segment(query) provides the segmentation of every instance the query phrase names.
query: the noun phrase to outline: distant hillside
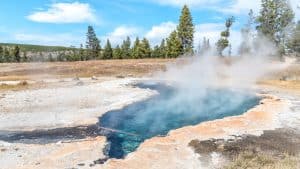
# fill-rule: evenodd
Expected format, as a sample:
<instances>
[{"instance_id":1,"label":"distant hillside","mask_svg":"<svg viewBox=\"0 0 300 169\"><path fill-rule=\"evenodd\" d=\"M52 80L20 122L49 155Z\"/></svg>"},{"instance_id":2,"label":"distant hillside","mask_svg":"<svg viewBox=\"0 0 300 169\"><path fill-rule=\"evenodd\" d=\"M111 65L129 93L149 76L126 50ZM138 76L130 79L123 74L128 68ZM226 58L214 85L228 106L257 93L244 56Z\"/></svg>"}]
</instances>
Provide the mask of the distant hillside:
<instances>
[{"instance_id":1,"label":"distant hillside","mask_svg":"<svg viewBox=\"0 0 300 169\"><path fill-rule=\"evenodd\" d=\"M76 47L71 47L55 46L48 46L38 45L26 44L22 44L6 43L0 43L0 46L6 47L10 47L11 48L17 45L19 46L21 51L39 52L51 52L66 51L74 49Z\"/></svg>"}]
</instances>

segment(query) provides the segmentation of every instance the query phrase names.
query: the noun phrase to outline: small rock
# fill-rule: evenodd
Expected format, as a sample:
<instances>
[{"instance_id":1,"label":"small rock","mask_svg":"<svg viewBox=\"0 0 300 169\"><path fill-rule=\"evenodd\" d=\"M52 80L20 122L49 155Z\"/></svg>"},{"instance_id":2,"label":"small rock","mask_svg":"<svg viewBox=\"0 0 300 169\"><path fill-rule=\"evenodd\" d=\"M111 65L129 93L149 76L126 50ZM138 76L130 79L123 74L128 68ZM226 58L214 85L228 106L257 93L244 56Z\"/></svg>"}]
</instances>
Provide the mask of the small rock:
<instances>
[{"instance_id":1,"label":"small rock","mask_svg":"<svg viewBox=\"0 0 300 169\"><path fill-rule=\"evenodd\" d=\"M81 79L78 77L73 78L74 81L79 81Z\"/></svg>"},{"instance_id":2,"label":"small rock","mask_svg":"<svg viewBox=\"0 0 300 169\"><path fill-rule=\"evenodd\" d=\"M85 164L83 163L80 163L76 165L80 166L85 166Z\"/></svg>"},{"instance_id":3,"label":"small rock","mask_svg":"<svg viewBox=\"0 0 300 169\"><path fill-rule=\"evenodd\" d=\"M80 81L76 83L77 86L81 86L84 85L84 82Z\"/></svg>"},{"instance_id":4,"label":"small rock","mask_svg":"<svg viewBox=\"0 0 300 169\"><path fill-rule=\"evenodd\" d=\"M91 79L94 80L98 80L96 76L92 76Z\"/></svg>"},{"instance_id":5,"label":"small rock","mask_svg":"<svg viewBox=\"0 0 300 169\"><path fill-rule=\"evenodd\" d=\"M94 164L103 164L109 159L107 158L102 158L104 159L99 159L94 161Z\"/></svg>"},{"instance_id":6,"label":"small rock","mask_svg":"<svg viewBox=\"0 0 300 169\"><path fill-rule=\"evenodd\" d=\"M126 78L122 75L117 75L116 78Z\"/></svg>"}]
</instances>

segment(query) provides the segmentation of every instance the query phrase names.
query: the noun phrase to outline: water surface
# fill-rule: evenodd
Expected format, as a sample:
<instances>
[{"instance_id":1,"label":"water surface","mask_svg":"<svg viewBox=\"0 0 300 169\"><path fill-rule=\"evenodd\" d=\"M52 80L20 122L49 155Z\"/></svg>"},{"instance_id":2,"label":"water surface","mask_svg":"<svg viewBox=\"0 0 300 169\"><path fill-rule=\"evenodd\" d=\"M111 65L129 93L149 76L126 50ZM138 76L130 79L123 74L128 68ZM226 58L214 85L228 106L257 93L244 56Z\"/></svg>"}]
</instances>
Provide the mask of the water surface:
<instances>
[{"instance_id":1,"label":"water surface","mask_svg":"<svg viewBox=\"0 0 300 169\"><path fill-rule=\"evenodd\" d=\"M122 132L109 132L106 134L110 145L108 155L113 158L122 158L129 153L134 151L144 140L156 136L164 136L171 130L183 127L189 125L195 125L205 121L223 118L229 116L239 115L258 104L259 100L255 95L248 92L243 91L220 89L207 89L200 92L193 93L182 91L172 87L156 83L151 84L139 84L138 87L156 90L160 93L146 100L134 103L120 110L110 111L102 116L99 121L99 125L103 127L121 131Z\"/></svg>"}]
</instances>

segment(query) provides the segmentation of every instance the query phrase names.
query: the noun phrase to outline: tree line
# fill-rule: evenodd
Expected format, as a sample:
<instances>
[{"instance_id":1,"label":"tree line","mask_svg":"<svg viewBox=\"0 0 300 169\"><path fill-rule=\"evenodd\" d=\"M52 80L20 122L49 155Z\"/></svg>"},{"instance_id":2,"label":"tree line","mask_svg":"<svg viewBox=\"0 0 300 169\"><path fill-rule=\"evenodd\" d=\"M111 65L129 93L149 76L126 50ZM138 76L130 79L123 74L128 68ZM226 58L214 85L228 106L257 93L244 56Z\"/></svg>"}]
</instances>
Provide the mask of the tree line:
<instances>
[{"instance_id":1,"label":"tree line","mask_svg":"<svg viewBox=\"0 0 300 169\"><path fill-rule=\"evenodd\" d=\"M183 5L177 28L166 38L161 40L161 44L151 47L149 39L136 37L133 41L128 37L120 44L113 47L109 39L107 39L102 49L101 43L97 36L93 27L88 25L85 46L81 44L79 48L72 48L64 51L47 53L47 56L39 57L42 53L34 57L28 57L25 51L20 52L20 48L16 45L14 48L0 47L0 62L45 61L79 61L103 59L130 59L153 58L175 58L186 54L190 55L196 53L201 55L208 51L214 51L214 54L221 56L230 56L232 53L229 38L231 35L231 30L236 18L232 16L225 20L224 29L220 34L220 39L213 45L210 44L210 40L204 37L202 43L195 49L193 45L195 29L191 13L187 5ZM300 50L300 21L294 24L294 13L290 5L288 0L261 0L261 8L258 16L254 16L253 11L250 10L247 22L241 31L242 37L242 41L238 50L239 55L251 54L254 45L251 40L258 41L263 37L274 43L278 51L275 51L280 55L295 53L299 56Z\"/></svg>"}]
</instances>

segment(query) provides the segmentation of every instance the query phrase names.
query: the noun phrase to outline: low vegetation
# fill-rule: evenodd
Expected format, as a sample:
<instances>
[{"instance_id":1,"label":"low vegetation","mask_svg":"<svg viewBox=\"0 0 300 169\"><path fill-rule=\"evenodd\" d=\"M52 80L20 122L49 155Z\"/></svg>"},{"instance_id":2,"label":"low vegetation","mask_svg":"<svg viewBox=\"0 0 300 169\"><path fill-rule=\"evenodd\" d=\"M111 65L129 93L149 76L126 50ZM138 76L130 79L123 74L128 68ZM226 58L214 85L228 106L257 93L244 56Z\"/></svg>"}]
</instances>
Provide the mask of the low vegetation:
<instances>
[{"instance_id":1,"label":"low vegetation","mask_svg":"<svg viewBox=\"0 0 300 169\"><path fill-rule=\"evenodd\" d=\"M272 156L265 154L257 154L250 152L246 152L242 154L241 154L232 162L223 168L226 169L296 169L300 167L299 158L294 157L292 156L286 155L280 158L275 158Z\"/></svg>"}]
</instances>

